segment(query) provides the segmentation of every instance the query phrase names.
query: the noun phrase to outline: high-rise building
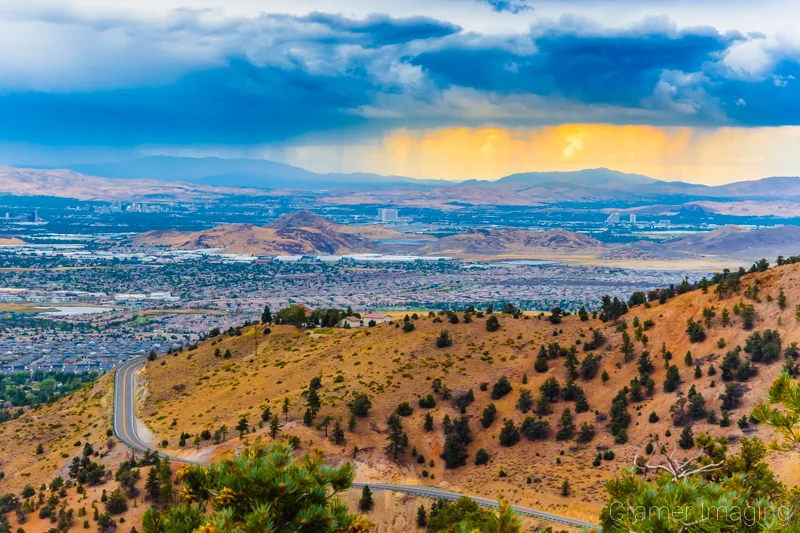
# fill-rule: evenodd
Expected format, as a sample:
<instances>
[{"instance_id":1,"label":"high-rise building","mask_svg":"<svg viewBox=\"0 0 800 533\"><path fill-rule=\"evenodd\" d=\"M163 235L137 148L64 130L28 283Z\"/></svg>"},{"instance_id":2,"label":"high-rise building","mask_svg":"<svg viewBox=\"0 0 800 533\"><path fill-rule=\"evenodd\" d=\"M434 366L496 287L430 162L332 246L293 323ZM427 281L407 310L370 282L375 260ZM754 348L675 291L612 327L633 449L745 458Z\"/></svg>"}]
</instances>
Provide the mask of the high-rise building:
<instances>
[{"instance_id":1,"label":"high-rise building","mask_svg":"<svg viewBox=\"0 0 800 533\"><path fill-rule=\"evenodd\" d=\"M384 208L379 210L379 217L381 222L396 222L398 219L398 210L393 208Z\"/></svg>"},{"instance_id":2,"label":"high-rise building","mask_svg":"<svg viewBox=\"0 0 800 533\"><path fill-rule=\"evenodd\" d=\"M613 213L606 219L605 223L608 224L618 224L620 221L620 217L619 213Z\"/></svg>"},{"instance_id":3,"label":"high-rise building","mask_svg":"<svg viewBox=\"0 0 800 533\"><path fill-rule=\"evenodd\" d=\"M631 212L629 222L632 224L636 224L637 220L637 215Z\"/></svg>"},{"instance_id":4,"label":"high-rise building","mask_svg":"<svg viewBox=\"0 0 800 533\"><path fill-rule=\"evenodd\" d=\"M38 211L34 211L28 215L28 222L37 223L41 220L39 216Z\"/></svg>"}]
</instances>

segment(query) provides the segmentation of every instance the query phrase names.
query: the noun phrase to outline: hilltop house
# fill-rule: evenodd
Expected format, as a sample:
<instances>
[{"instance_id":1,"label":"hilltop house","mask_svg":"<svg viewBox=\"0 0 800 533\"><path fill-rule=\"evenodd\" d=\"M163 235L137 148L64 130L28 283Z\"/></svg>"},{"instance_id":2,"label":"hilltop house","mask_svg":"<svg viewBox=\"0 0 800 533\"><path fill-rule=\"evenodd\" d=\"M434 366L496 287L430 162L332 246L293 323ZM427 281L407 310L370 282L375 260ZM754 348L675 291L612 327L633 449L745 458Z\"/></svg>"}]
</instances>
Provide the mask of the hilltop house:
<instances>
[{"instance_id":1,"label":"hilltop house","mask_svg":"<svg viewBox=\"0 0 800 533\"><path fill-rule=\"evenodd\" d=\"M379 324L391 321L391 316L381 313L370 313L362 316L362 323L366 325L373 321L375 324Z\"/></svg>"},{"instance_id":2,"label":"hilltop house","mask_svg":"<svg viewBox=\"0 0 800 533\"><path fill-rule=\"evenodd\" d=\"M340 327L348 328L354 328L361 327L362 323L360 318L355 316L348 316L343 319L339 324Z\"/></svg>"},{"instance_id":3,"label":"hilltop house","mask_svg":"<svg viewBox=\"0 0 800 533\"><path fill-rule=\"evenodd\" d=\"M370 313L364 315L360 318L356 316L349 316L344 318L339 324L340 327L350 328L354 328L368 326L371 324L375 325L391 321L391 316L383 313Z\"/></svg>"}]
</instances>

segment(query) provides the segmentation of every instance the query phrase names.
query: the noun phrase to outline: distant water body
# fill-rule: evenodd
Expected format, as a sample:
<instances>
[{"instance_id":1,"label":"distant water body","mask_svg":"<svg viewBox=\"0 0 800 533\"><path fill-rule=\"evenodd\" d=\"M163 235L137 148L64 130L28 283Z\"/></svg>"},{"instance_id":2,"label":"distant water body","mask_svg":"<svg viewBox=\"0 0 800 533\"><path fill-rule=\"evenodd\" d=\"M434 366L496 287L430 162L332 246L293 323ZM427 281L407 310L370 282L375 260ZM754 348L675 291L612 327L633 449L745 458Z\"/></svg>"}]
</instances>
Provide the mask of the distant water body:
<instances>
[{"instance_id":1,"label":"distant water body","mask_svg":"<svg viewBox=\"0 0 800 533\"><path fill-rule=\"evenodd\" d=\"M48 311L41 314L53 316L63 316L87 314L98 314L114 310L114 308L106 307L76 306L63 307L53 306L54 311Z\"/></svg>"},{"instance_id":2,"label":"distant water body","mask_svg":"<svg viewBox=\"0 0 800 533\"><path fill-rule=\"evenodd\" d=\"M546 260L509 260L507 261L500 261L501 264L513 265L530 266L541 266L558 264L558 261Z\"/></svg>"}]
</instances>

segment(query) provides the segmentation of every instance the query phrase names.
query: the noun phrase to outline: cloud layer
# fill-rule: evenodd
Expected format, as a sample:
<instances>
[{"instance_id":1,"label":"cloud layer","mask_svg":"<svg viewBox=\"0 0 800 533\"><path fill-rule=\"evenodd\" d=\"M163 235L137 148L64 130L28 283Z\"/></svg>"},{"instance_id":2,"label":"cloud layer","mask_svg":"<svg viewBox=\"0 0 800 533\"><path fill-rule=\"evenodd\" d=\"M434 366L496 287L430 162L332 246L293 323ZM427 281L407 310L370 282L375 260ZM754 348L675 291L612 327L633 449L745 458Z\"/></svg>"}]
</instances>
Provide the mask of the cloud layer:
<instances>
[{"instance_id":1,"label":"cloud layer","mask_svg":"<svg viewBox=\"0 0 800 533\"><path fill-rule=\"evenodd\" d=\"M28 3L0 8L0 140L46 146L184 146L207 145L239 146L295 142L310 137L378 139L392 130L467 127L529 128L569 123L624 124L701 128L800 125L800 47L790 32L718 29L711 25L679 27L669 16L645 14L634 22L617 25L579 16L581 2L566 2L566 12L548 18L523 0L442 0L437 16L357 15L318 12L229 14L220 9L176 9L153 15L123 9L111 12ZM491 33L463 26L442 16L452 4L509 22ZM518 17L526 17L525 29L518 29Z\"/></svg>"}]
</instances>

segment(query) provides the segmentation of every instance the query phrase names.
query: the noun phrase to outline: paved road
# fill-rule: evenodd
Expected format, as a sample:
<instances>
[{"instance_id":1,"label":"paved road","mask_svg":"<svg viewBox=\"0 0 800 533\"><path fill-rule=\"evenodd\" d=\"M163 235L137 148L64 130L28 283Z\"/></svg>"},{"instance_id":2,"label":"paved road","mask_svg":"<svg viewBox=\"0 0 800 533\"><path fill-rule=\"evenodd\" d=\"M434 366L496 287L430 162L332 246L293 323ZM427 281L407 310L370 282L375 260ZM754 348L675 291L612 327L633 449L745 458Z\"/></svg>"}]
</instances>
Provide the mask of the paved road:
<instances>
[{"instance_id":1,"label":"paved road","mask_svg":"<svg viewBox=\"0 0 800 533\"><path fill-rule=\"evenodd\" d=\"M200 464L183 458L167 454L152 448L138 436L136 426L137 414L134 395L135 387L135 373L146 363L144 357L125 362L115 370L114 410L113 429L116 436L127 445L139 451L149 450L175 461L187 463ZM368 484L371 490L400 492L405 494L449 500L457 500L464 495L482 506L497 508L497 502L489 499L466 495L440 488L424 486L356 482L352 485L359 489ZM514 510L519 514L533 517L573 527L600 530L599 526L591 523L573 519L542 511L513 505Z\"/></svg>"}]
</instances>

